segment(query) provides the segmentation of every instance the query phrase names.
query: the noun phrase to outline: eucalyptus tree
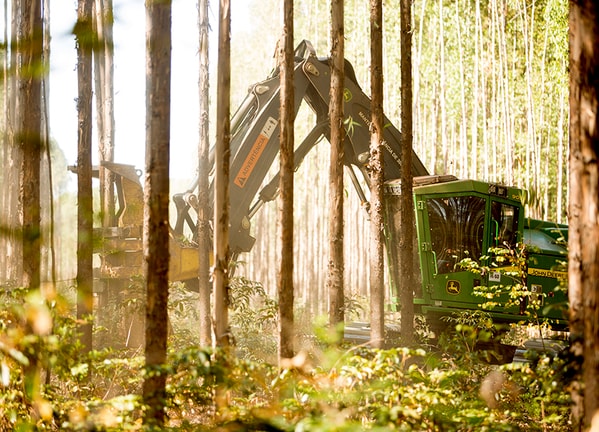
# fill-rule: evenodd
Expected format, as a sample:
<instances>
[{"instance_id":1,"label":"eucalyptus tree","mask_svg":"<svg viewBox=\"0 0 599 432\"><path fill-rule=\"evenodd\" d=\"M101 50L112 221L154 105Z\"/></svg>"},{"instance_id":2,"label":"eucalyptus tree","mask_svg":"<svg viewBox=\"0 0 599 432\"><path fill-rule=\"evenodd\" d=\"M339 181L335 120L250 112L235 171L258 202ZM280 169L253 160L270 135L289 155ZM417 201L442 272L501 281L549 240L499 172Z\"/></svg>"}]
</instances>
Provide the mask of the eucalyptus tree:
<instances>
[{"instance_id":1,"label":"eucalyptus tree","mask_svg":"<svg viewBox=\"0 0 599 432\"><path fill-rule=\"evenodd\" d=\"M290 358L294 356L294 294L293 273L294 248L293 233L294 229L293 208L294 184L293 180L294 166L294 123L295 115L294 92L294 28L293 21L294 17L293 0L285 0L282 5L283 11L283 29L278 51L281 72L280 79L280 176L279 183L280 199L279 222L281 229L281 256L278 280L279 326L279 359Z\"/></svg>"},{"instance_id":2,"label":"eucalyptus tree","mask_svg":"<svg viewBox=\"0 0 599 432\"><path fill-rule=\"evenodd\" d=\"M16 80L15 140L20 156L20 195L22 230L22 286L36 290L40 285L41 252L40 197L40 164L43 142L41 114L42 108L43 39L42 0L22 0L18 5L18 27L16 43Z\"/></svg>"},{"instance_id":3,"label":"eucalyptus tree","mask_svg":"<svg viewBox=\"0 0 599 432\"><path fill-rule=\"evenodd\" d=\"M384 188L384 159L382 153L383 129L384 125L383 104L383 61L382 56L383 34L383 9L381 0L370 0L370 49L371 65L370 69L371 77L371 129L369 166L370 180L370 259L370 317L371 331L370 335L371 345L380 348L384 345L384 304L385 300L384 255L384 234L383 230L384 224L383 204Z\"/></svg>"},{"instance_id":4,"label":"eucalyptus tree","mask_svg":"<svg viewBox=\"0 0 599 432\"><path fill-rule=\"evenodd\" d=\"M230 135L230 99L231 53L230 33L231 23L231 6L229 0L221 0L219 8L217 93L217 134L215 151L214 202L214 259L213 282L215 299L214 303L214 319L215 341L217 346L222 347L229 346L230 340L228 318L228 310L229 298L228 287L230 256L229 243L229 205Z\"/></svg>"},{"instance_id":5,"label":"eucalyptus tree","mask_svg":"<svg viewBox=\"0 0 599 432\"><path fill-rule=\"evenodd\" d=\"M78 227L77 250L77 317L81 323L81 341L84 353L91 351L92 347L92 325L89 318L93 312L93 248L92 244L93 230L92 173L92 65L92 43L93 39L92 18L92 6L93 0L79 0L77 11L76 39L77 43L77 65L78 93L77 104L78 126L77 187L78 206L77 221Z\"/></svg>"},{"instance_id":6,"label":"eucalyptus tree","mask_svg":"<svg viewBox=\"0 0 599 432\"><path fill-rule=\"evenodd\" d=\"M414 257L415 219L413 207L412 188L412 140L413 136L412 129L413 122L412 109L412 45L411 0L401 0L400 5L400 15L401 77L401 143L400 156L401 164L400 203L401 231L399 248L400 252L400 273L399 296L401 311L401 332L404 342L410 345L413 341L414 325L414 306L413 302L415 281L414 276Z\"/></svg>"},{"instance_id":7,"label":"eucalyptus tree","mask_svg":"<svg viewBox=\"0 0 599 432\"><path fill-rule=\"evenodd\" d=\"M19 188L21 223L22 273L19 281L24 288L32 292L40 289L41 265L41 243L40 164L43 146L42 117L42 85L44 65L43 52L43 39L44 27L42 17L42 0L22 0L16 4L17 27L15 67L16 75L15 102L14 137L15 152L20 163ZM30 403L39 396L39 359L37 353L29 350L24 353L28 361L23 362L24 374L24 395Z\"/></svg>"},{"instance_id":8,"label":"eucalyptus tree","mask_svg":"<svg viewBox=\"0 0 599 432\"><path fill-rule=\"evenodd\" d=\"M599 150L599 136L596 113L589 108L599 105L599 57L594 47L599 44L599 32L596 24L599 17L599 9L595 2L583 0L571 3L569 19L570 29L570 184L569 220L568 289L570 307L569 322L572 354L581 362L582 369L577 374L575 384L572 388L574 430L594 429L599 408L599 320L599 263L597 259L599 252L599 193Z\"/></svg>"},{"instance_id":9,"label":"eucalyptus tree","mask_svg":"<svg viewBox=\"0 0 599 432\"><path fill-rule=\"evenodd\" d=\"M209 136L209 17L208 0L200 0L198 10L199 42L199 85L200 117L199 121L200 131L198 154L198 215L197 228L199 253L198 258L198 287L199 293L198 308L200 323L200 345L209 347L212 343L211 308L210 263L209 257L211 237L209 209L212 205L209 201L209 149L210 145Z\"/></svg>"},{"instance_id":10,"label":"eucalyptus tree","mask_svg":"<svg viewBox=\"0 0 599 432\"><path fill-rule=\"evenodd\" d=\"M171 77L172 4L170 0L147 0L146 5L146 77L146 178L144 192L144 254L146 287L145 358L147 374L143 383L143 401L147 408L144 414L144 423L159 427L163 425L166 417L165 407L166 393L166 373L159 369L166 364L167 348L168 311L169 229L168 219L169 199L169 177Z\"/></svg>"},{"instance_id":11,"label":"eucalyptus tree","mask_svg":"<svg viewBox=\"0 0 599 432\"><path fill-rule=\"evenodd\" d=\"M98 152L99 160L112 162L114 158L115 129L114 106L114 54L113 25L114 21L112 0L93 0L93 6L94 10L93 19L94 28L93 32L96 45L93 52L96 102L96 115L98 139ZM113 181L113 175L100 164L99 170L100 190L100 206L103 226L111 226L115 222L110 219L114 216L115 208Z\"/></svg>"},{"instance_id":12,"label":"eucalyptus tree","mask_svg":"<svg viewBox=\"0 0 599 432\"><path fill-rule=\"evenodd\" d=\"M331 26L330 30L331 58L330 64L331 72L329 116L330 122L330 142L329 191L329 258L326 284L329 296L329 318L332 328L342 324L344 320L344 283L343 228L344 224L343 203L344 185L343 178L344 140L345 136L343 103L344 77L344 2L340 0L331 0Z\"/></svg>"},{"instance_id":13,"label":"eucalyptus tree","mask_svg":"<svg viewBox=\"0 0 599 432\"><path fill-rule=\"evenodd\" d=\"M16 44L7 42L17 40L18 7L12 6L10 16L4 13L4 32L3 37L6 44L6 50L3 59L3 71L8 72L3 74L2 80L3 102L3 144L0 150L0 157L2 165L2 171L0 175L1 184L0 217L0 248L6 252L0 256L0 281L9 284L20 284L22 269L22 242L18 233L20 229L19 211L20 207L19 198L19 183L21 160L20 150L16 144L15 130L17 126L16 117L16 94L17 84L14 69L17 58ZM13 5L16 5L16 1L12 1Z\"/></svg>"}]
</instances>

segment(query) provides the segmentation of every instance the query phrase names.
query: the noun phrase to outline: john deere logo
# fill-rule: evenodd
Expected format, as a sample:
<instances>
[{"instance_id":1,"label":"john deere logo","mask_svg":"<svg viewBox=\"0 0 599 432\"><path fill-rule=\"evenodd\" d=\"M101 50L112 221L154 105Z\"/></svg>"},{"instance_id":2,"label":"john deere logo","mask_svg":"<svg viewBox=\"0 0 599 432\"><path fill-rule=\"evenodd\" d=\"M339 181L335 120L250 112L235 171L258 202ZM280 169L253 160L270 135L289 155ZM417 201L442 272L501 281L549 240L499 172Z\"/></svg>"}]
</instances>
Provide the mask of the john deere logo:
<instances>
[{"instance_id":1,"label":"john deere logo","mask_svg":"<svg viewBox=\"0 0 599 432\"><path fill-rule=\"evenodd\" d=\"M461 287L460 282L455 280L448 280L446 284L446 291L450 294L456 295L460 293Z\"/></svg>"},{"instance_id":2,"label":"john deere logo","mask_svg":"<svg viewBox=\"0 0 599 432\"><path fill-rule=\"evenodd\" d=\"M343 94L344 100L346 103L350 101L353 97L353 96L350 90L346 88L344 88Z\"/></svg>"}]
</instances>

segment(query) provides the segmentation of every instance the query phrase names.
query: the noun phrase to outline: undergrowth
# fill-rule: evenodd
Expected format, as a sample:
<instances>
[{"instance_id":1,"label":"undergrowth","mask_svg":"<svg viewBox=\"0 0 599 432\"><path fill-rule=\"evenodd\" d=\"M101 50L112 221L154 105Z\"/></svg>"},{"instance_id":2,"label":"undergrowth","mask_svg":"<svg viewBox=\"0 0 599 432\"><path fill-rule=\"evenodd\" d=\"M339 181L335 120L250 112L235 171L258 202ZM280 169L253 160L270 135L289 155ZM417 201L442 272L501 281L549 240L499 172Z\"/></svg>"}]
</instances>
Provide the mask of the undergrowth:
<instances>
[{"instance_id":1,"label":"undergrowth","mask_svg":"<svg viewBox=\"0 0 599 432\"><path fill-rule=\"evenodd\" d=\"M240 280L231 318L238 348L227 352L194 346L193 320L184 320L187 308L194 308L194 298L174 287L171 315L173 319L168 360L162 371L168 374L167 388L168 426L163 430L180 431L222 430L307 431L390 430L409 431L564 431L569 429L568 361L560 356L535 355L526 362L495 366L484 361L471 342L478 335L465 335L466 327L437 345L414 349L398 347L383 350L333 343L320 337L305 338L296 357L279 366L273 359L276 318L273 311L275 305L258 285ZM79 323L74 319L72 306L57 293L41 295L12 289L1 292L4 307L0 313L0 430L33 431L130 431L143 430L143 406L140 396L144 372L144 362L138 351L103 349L81 357L77 331ZM312 335L323 335L327 332L317 328L311 331Z\"/></svg>"}]
</instances>

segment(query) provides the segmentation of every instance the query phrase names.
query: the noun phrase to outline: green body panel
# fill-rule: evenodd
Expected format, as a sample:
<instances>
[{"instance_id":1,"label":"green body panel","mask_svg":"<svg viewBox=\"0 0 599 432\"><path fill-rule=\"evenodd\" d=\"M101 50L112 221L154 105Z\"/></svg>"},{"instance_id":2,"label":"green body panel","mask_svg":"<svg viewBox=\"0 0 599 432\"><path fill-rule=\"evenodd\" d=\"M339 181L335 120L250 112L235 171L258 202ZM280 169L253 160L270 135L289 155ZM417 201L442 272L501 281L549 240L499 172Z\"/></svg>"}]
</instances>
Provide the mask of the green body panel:
<instances>
[{"instance_id":1,"label":"green body panel","mask_svg":"<svg viewBox=\"0 0 599 432\"><path fill-rule=\"evenodd\" d=\"M527 285L531 291L542 293L542 300L541 316L551 319L553 323L560 327L566 326L568 309L567 288L567 245L568 235L567 226L565 225L531 219L526 222L524 230L524 242L527 246L528 254Z\"/></svg>"},{"instance_id":2,"label":"green body panel","mask_svg":"<svg viewBox=\"0 0 599 432\"><path fill-rule=\"evenodd\" d=\"M567 295L560 285L567 273L558 267L565 262L567 255L563 238L567 238L567 226L535 220L529 220L524 217L524 205L527 196L524 190L473 180L458 180L452 177L429 176L414 179L414 198L418 255L420 283L416 288L414 302L416 309L438 324L439 318L463 310L480 310L485 305L495 322L516 322L530 319L547 318L557 327L564 327ZM389 182L386 186L386 203L388 230L388 246L392 285L399 279L396 271L398 255L392 248L399 240L397 204L399 189L397 183ZM522 273L515 273L517 267L503 263L489 252L495 248L508 246L513 249L522 244L526 245L527 264L521 269ZM490 271L474 272L457 265L464 260L471 260L482 266L488 266ZM523 282L520 292L527 288L530 293L522 296L513 293L514 280ZM490 308L488 299L480 291L504 293L492 295ZM539 306L534 308L526 307L533 304Z\"/></svg>"}]
</instances>

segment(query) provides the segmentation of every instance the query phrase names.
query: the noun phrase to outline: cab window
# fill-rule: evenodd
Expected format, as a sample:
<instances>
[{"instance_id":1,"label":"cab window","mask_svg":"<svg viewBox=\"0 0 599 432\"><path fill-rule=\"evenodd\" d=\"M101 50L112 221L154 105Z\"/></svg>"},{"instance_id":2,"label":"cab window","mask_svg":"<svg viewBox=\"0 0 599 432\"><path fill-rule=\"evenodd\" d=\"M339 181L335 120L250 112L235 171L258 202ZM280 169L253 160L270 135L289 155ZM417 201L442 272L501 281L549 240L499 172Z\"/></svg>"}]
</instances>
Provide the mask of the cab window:
<instances>
[{"instance_id":1,"label":"cab window","mask_svg":"<svg viewBox=\"0 0 599 432\"><path fill-rule=\"evenodd\" d=\"M440 274L461 270L455 265L467 257L477 261L481 256L483 251L484 227L485 221L486 199L476 196L456 196L452 197L432 198L427 200L427 207L430 232L431 246L436 258L437 272Z\"/></svg>"},{"instance_id":2,"label":"cab window","mask_svg":"<svg viewBox=\"0 0 599 432\"><path fill-rule=\"evenodd\" d=\"M491 211L492 217L491 224L492 246L495 247L514 247L518 240L517 233L518 235L519 207L512 205L503 203L496 201L492 201L491 206Z\"/></svg>"}]
</instances>

